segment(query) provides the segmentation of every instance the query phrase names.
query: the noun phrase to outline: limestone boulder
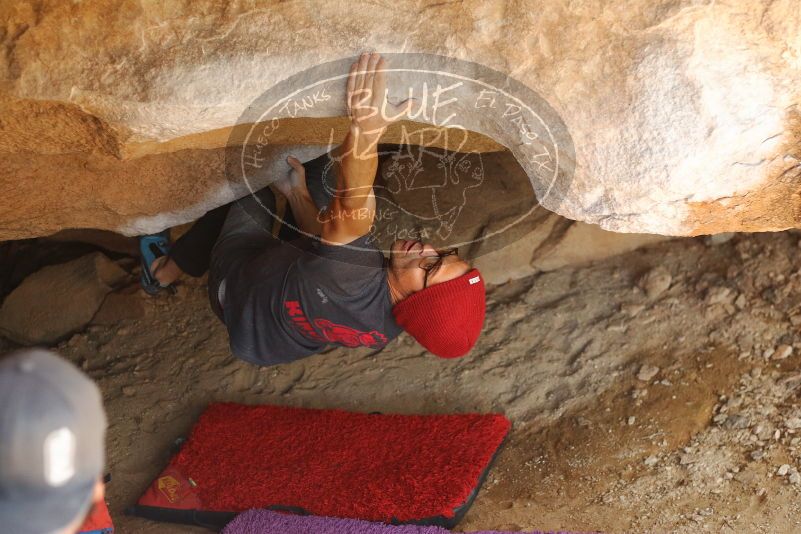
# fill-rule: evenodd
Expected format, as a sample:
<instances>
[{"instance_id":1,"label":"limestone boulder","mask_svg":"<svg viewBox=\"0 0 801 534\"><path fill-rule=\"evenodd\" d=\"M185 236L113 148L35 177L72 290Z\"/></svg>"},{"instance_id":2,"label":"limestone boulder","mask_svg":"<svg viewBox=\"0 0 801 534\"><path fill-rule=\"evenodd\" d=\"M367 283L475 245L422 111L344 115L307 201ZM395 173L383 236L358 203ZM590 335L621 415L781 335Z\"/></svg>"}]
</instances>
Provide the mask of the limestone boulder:
<instances>
[{"instance_id":1,"label":"limestone boulder","mask_svg":"<svg viewBox=\"0 0 801 534\"><path fill-rule=\"evenodd\" d=\"M91 325L102 325L106 326L115 325L123 321L141 318L145 315L145 310L143 299L150 298L149 296L138 290L138 287L130 287L123 291L115 292L108 294L91 320Z\"/></svg>"},{"instance_id":2,"label":"limestone boulder","mask_svg":"<svg viewBox=\"0 0 801 534\"><path fill-rule=\"evenodd\" d=\"M129 279L129 274L101 253L93 253L66 263L48 266L29 276L5 298L0 309L0 335L24 345L53 344L88 324L100 307L106 297L113 289Z\"/></svg>"},{"instance_id":3,"label":"limestone boulder","mask_svg":"<svg viewBox=\"0 0 801 534\"><path fill-rule=\"evenodd\" d=\"M426 53L472 62L511 76L544 100L563 125L573 147L558 164L572 169L550 188L535 171L514 139L514 122L489 120L481 110L463 110L470 135L468 146L477 151L509 150L520 163L544 207L563 216L614 231L674 235L782 229L797 226L801 211L801 83L801 11L796 0L700 3L689 0L602 2L508 2L504 0L448 2L402 0L383 5L367 2L305 2L196 0L191 2L16 0L0 3L0 151L4 165L0 169L0 239L36 236L71 227L112 229L131 235L190 221L211 208L248 193L244 185L226 180L223 147L244 111L268 88L315 65L350 57L367 48L387 53ZM331 85L327 106L299 110L268 156L278 163L287 152L328 142L328 134L342 135L344 82ZM280 172L280 162L268 171Z\"/></svg>"},{"instance_id":4,"label":"limestone boulder","mask_svg":"<svg viewBox=\"0 0 801 534\"><path fill-rule=\"evenodd\" d=\"M551 212L531 226L529 232L504 247L478 255L474 262L475 266L482 272L486 281L492 284L499 284L533 275L537 273L551 271L568 266L580 266L634 250L640 247L671 239L664 236L649 234L618 233L605 230L596 225L569 220Z\"/></svg>"}]
</instances>

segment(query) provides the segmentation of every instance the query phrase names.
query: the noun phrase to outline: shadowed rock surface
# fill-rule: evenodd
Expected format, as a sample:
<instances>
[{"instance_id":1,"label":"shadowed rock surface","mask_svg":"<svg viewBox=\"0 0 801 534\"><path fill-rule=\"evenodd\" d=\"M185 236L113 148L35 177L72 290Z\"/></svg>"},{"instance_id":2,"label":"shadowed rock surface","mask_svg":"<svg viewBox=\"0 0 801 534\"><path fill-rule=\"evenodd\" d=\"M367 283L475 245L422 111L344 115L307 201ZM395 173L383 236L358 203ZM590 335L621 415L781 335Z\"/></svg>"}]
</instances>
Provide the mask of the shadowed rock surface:
<instances>
[{"instance_id":1,"label":"shadowed rock surface","mask_svg":"<svg viewBox=\"0 0 801 534\"><path fill-rule=\"evenodd\" d=\"M129 278L128 273L101 253L97 252L62 264L48 266L29 276L5 298L0 309L0 334L18 343L26 345L49 344L60 340L89 323L102 304L106 295Z\"/></svg>"}]
</instances>

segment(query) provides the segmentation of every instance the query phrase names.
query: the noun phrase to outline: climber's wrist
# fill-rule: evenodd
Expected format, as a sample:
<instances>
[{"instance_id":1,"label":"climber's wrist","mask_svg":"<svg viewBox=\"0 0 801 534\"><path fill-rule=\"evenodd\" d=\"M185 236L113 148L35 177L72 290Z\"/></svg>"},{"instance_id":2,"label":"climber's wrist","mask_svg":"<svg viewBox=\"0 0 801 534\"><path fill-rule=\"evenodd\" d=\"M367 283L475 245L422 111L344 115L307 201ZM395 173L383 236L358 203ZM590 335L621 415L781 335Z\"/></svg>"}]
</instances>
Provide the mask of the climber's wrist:
<instances>
[{"instance_id":1,"label":"climber's wrist","mask_svg":"<svg viewBox=\"0 0 801 534\"><path fill-rule=\"evenodd\" d=\"M351 121L349 128L349 134L355 139L370 141L377 141L384 133L387 129L387 124L380 127L373 126L369 129L355 121Z\"/></svg>"}]
</instances>

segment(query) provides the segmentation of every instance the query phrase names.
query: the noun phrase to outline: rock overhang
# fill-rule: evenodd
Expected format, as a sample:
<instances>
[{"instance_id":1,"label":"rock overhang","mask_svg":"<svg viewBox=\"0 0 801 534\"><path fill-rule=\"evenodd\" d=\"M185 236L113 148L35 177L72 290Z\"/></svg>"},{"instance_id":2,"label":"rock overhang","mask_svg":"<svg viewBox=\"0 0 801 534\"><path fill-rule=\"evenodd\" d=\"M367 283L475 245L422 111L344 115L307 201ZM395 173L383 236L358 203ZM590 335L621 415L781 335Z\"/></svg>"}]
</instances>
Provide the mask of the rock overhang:
<instances>
[{"instance_id":1,"label":"rock overhang","mask_svg":"<svg viewBox=\"0 0 801 534\"><path fill-rule=\"evenodd\" d=\"M732 231L779 230L797 225L799 180L798 83L801 47L798 12L791 1L761 2L756 6L657 2L638 10L626 5L564 7L549 4L536 11L505 3L430 5L399 2L379 14L354 3L346 12L321 3L313 14L291 5L229 6L210 0L189 7L176 4L153 6L124 1L69 5L56 2L6 4L0 11L7 54L0 67L3 115L0 144L9 162L1 181L11 203L0 223L5 238L39 235L66 227L90 226L138 233L181 222L240 193L225 189L215 178L222 159L218 139L266 88L317 65L351 56L363 49L440 55L470 61L510 75L543 98L564 123L575 145L575 175L556 203L544 205L562 215L617 231L686 235ZM293 137L298 145L315 145L315 135ZM322 123L337 115L302 117Z\"/></svg>"}]
</instances>

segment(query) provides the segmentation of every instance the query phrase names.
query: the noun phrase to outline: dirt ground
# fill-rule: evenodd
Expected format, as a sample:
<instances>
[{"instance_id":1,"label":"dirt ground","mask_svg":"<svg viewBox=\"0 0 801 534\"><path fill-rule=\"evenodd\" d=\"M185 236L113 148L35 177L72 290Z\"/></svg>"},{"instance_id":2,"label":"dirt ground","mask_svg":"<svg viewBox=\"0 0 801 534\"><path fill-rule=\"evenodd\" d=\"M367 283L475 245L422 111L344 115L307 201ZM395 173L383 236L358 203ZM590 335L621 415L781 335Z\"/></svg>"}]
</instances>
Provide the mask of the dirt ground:
<instances>
[{"instance_id":1,"label":"dirt ground","mask_svg":"<svg viewBox=\"0 0 801 534\"><path fill-rule=\"evenodd\" d=\"M83 368L101 385L109 416L108 467L113 477L107 497L119 533L205 532L199 528L160 524L122 515L166 464L172 442L184 435L209 401L231 401L408 413L496 411L505 413L514 423L511 438L459 529L555 529L614 532L795 532L800 530L801 449L801 251L798 233L740 235L714 246L697 237L661 243L585 267L565 268L490 289L485 333L469 357L453 361L436 359L404 335L380 352L335 350L287 365L260 369L231 357L225 331L208 307L204 280L183 279L176 294L149 298L134 285L113 295L93 325L55 348Z\"/></svg>"}]
</instances>

